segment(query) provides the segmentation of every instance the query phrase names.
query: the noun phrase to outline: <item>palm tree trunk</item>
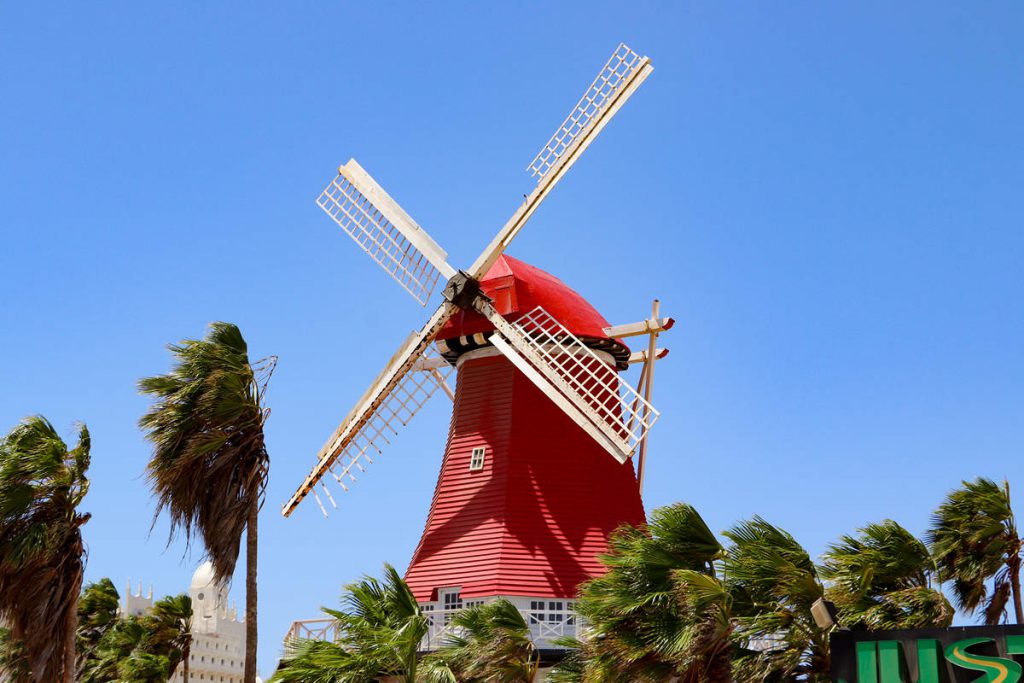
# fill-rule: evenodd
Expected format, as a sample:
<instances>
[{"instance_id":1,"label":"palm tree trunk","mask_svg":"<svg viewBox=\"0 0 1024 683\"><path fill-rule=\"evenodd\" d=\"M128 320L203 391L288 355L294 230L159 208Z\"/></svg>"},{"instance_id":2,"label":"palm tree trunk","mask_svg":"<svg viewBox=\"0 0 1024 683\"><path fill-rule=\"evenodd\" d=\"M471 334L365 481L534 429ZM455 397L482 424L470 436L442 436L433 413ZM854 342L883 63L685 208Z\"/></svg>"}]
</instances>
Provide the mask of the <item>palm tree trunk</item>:
<instances>
[{"instance_id":1,"label":"palm tree trunk","mask_svg":"<svg viewBox=\"0 0 1024 683\"><path fill-rule=\"evenodd\" d=\"M190 643L187 643L183 650L183 683L189 683L189 669L190 647Z\"/></svg>"},{"instance_id":2,"label":"palm tree trunk","mask_svg":"<svg viewBox=\"0 0 1024 683\"><path fill-rule=\"evenodd\" d=\"M249 512L246 530L247 543L246 552L246 648L244 666L244 683L255 683L256 679L257 657L257 581L258 515L259 508L258 497L254 496Z\"/></svg>"},{"instance_id":3,"label":"palm tree trunk","mask_svg":"<svg viewBox=\"0 0 1024 683\"><path fill-rule=\"evenodd\" d=\"M78 585L75 589L68 609L71 616L67 621L64 646L64 664L63 679L64 683L74 683L76 676L76 643L77 621L79 595L81 588L81 579L79 579Z\"/></svg>"},{"instance_id":4,"label":"palm tree trunk","mask_svg":"<svg viewBox=\"0 0 1024 683\"><path fill-rule=\"evenodd\" d=\"M1009 569L1013 601L1014 605L1016 622L1018 624L1024 623L1024 609L1022 609L1022 601L1020 579L1021 561L1019 553L1014 555L1009 562Z\"/></svg>"}]
</instances>

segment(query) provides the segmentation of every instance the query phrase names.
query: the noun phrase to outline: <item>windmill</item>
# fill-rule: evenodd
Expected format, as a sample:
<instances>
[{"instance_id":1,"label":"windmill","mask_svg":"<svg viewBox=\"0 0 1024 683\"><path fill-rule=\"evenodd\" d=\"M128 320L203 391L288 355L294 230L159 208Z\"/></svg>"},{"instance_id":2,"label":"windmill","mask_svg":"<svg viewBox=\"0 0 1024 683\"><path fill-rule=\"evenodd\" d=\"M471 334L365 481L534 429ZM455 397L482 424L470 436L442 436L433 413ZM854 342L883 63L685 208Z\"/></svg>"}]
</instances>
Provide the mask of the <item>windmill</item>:
<instances>
[{"instance_id":1,"label":"windmill","mask_svg":"<svg viewBox=\"0 0 1024 683\"><path fill-rule=\"evenodd\" d=\"M578 582L600 571L596 561L612 528L623 522L643 523L643 509L630 457L645 450L647 434L660 415L649 401L655 360L667 353L654 344L658 333L671 328L672 319L659 317L657 301L649 320L612 328L590 304L556 278L503 253L549 193L653 69L649 60L621 44L562 124L528 167L538 184L474 262L464 271L449 265L445 251L353 159L343 165L316 203L420 304L426 306L437 286L443 281L443 301L425 323L405 341L320 450L312 470L282 509L286 517L311 493L326 516L317 486L333 508L338 506L325 482L332 477L345 492L436 391L443 390L454 402L452 426L426 530L405 578L426 608L457 609L467 601L499 595L515 598L545 623L569 625L572 599ZM641 389L632 388L618 373L632 363L644 362ZM648 350L633 355L619 337L648 334ZM447 383L454 365L459 369L455 391Z\"/></svg>"}]
</instances>

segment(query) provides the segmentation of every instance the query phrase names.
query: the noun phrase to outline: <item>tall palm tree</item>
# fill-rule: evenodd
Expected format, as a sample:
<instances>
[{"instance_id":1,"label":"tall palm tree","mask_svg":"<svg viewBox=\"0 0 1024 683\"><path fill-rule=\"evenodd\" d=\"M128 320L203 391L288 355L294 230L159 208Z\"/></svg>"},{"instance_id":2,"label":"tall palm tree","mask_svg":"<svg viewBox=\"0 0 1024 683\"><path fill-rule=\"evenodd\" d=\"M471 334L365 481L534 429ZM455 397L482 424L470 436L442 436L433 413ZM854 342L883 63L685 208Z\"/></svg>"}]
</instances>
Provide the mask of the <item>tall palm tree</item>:
<instances>
[{"instance_id":1,"label":"tall palm tree","mask_svg":"<svg viewBox=\"0 0 1024 683\"><path fill-rule=\"evenodd\" d=\"M87 585L82 592L78 607L77 650L76 670L81 673L97 655L97 650L105 635L116 625L119 618L119 607L120 597L110 578L104 578L98 581Z\"/></svg>"},{"instance_id":2,"label":"tall palm tree","mask_svg":"<svg viewBox=\"0 0 1024 683\"><path fill-rule=\"evenodd\" d=\"M157 514L166 509L170 517L172 537L182 530L188 542L198 533L212 564L216 581L227 582L234 573L243 532L246 536L246 649L244 671L244 683L255 683L257 642L257 583L258 513L264 497L269 465L263 428L270 411L262 407L266 384L276 359L263 360L254 366L249 360L246 342L236 325L220 322L212 323L205 340L189 340L168 346L176 361L170 373L140 380L140 391L156 398L153 406L139 421L154 449L148 465L148 480L157 499Z\"/></svg>"},{"instance_id":3,"label":"tall palm tree","mask_svg":"<svg viewBox=\"0 0 1024 683\"><path fill-rule=\"evenodd\" d=\"M529 627L518 608L505 598L469 607L452 616L452 629L443 647L422 662L428 673L425 677L428 683L532 683L539 667L539 656L530 635Z\"/></svg>"},{"instance_id":4,"label":"tall palm tree","mask_svg":"<svg viewBox=\"0 0 1024 683\"><path fill-rule=\"evenodd\" d=\"M654 510L647 528L622 527L610 537L608 554L601 559L608 569L606 574L583 585L575 610L587 621L589 631L580 657L575 656L557 670L556 678L570 681L578 672L586 681L663 680L676 676L685 681L711 681L716 673L727 668L731 649L727 640L732 626L720 617L728 602L714 602L706 592L699 600L687 587L697 585L701 576L715 580L715 563L724 556L721 544L692 505L678 504Z\"/></svg>"},{"instance_id":5,"label":"tall palm tree","mask_svg":"<svg viewBox=\"0 0 1024 683\"><path fill-rule=\"evenodd\" d=\"M0 441L0 620L7 623L14 639L21 643L34 679L38 681L72 683L75 673L77 607L84 569L84 547L80 529L91 516L78 510L90 486L86 474L90 460L90 436L84 425L80 427L77 445L70 450L51 424L42 416L28 417Z\"/></svg>"},{"instance_id":6,"label":"tall palm tree","mask_svg":"<svg viewBox=\"0 0 1024 683\"><path fill-rule=\"evenodd\" d=\"M822 576L830 582L826 595L838 606L841 625L856 630L868 630L947 627L953 622L954 610L942 592L933 583L937 570L926 545L903 527L890 519L861 528L857 536L843 535L839 542L830 546L823 558Z\"/></svg>"},{"instance_id":7,"label":"tall palm tree","mask_svg":"<svg viewBox=\"0 0 1024 683\"><path fill-rule=\"evenodd\" d=\"M342 599L343 610L322 609L338 621L339 640L333 643L313 640L302 640L289 644L279 669L268 683L369 683L385 677L393 677L403 683L416 683L420 681L418 652L429 627L427 618L421 611L410 589L395 569L386 563L383 580L368 577L347 586Z\"/></svg>"},{"instance_id":8,"label":"tall palm tree","mask_svg":"<svg viewBox=\"0 0 1024 683\"><path fill-rule=\"evenodd\" d=\"M1010 501L1010 488L1006 480L1000 485L988 478L979 478L971 482L964 481L961 488L951 491L933 515L928 537L942 580L952 582L953 595L958 607L968 613L980 612L985 624L997 624L1003 619L1008 602L1012 598L1016 623L1024 623L1020 582L1022 547Z\"/></svg>"},{"instance_id":9,"label":"tall palm tree","mask_svg":"<svg viewBox=\"0 0 1024 683\"><path fill-rule=\"evenodd\" d=\"M180 663L182 667L183 683L189 683L190 656L192 641L192 619L193 615L191 598L186 593L175 596L168 596L155 602L145 621L150 632L149 639L153 646L167 650L169 666L168 675L173 675Z\"/></svg>"},{"instance_id":10,"label":"tall palm tree","mask_svg":"<svg viewBox=\"0 0 1024 683\"><path fill-rule=\"evenodd\" d=\"M825 593L814 564L806 550L789 534L756 516L732 527L725 535L731 542L723 561L724 579L730 594L736 627L735 638L745 650L735 657L734 676L741 681L806 681L810 683L826 683L829 679L829 657L828 634L817 627L811 616L811 605Z\"/></svg>"}]
</instances>

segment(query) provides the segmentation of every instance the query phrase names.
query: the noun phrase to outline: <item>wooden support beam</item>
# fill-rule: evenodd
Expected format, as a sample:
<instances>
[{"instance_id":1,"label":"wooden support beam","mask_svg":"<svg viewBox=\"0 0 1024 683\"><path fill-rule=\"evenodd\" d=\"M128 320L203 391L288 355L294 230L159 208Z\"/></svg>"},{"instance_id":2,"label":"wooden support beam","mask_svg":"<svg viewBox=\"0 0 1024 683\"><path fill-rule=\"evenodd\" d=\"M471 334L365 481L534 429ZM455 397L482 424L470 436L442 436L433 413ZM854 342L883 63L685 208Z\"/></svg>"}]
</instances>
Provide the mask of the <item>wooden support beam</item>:
<instances>
[{"instance_id":1,"label":"wooden support beam","mask_svg":"<svg viewBox=\"0 0 1024 683\"><path fill-rule=\"evenodd\" d=\"M613 338L623 338L648 334L664 332L672 328L675 323L674 319L670 317L661 318L659 317L653 317L650 319L638 322L604 328L604 331L607 336Z\"/></svg>"},{"instance_id":2,"label":"wooden support beam","mask_svg":"<svg viewBox=\"0 0 1024 683\"><path fill-rule=\"evenodd\" d=\"M641 350L631 354L628 360L628 364L646 363L648 358L648 350ZM667 356L669 352L668 348L655 348L654 359L659 360ZM646 367L642 372L642 376L646 376Z\"/></svg>"},{"instance_id":3,"label":"wooden support beam","mask_svg":"<svg viewBox=\"0 0 1024 683\"><path fill-rule=\"evenodd\" d=\"M639 491L642 497L643 489L648 439L649 434L645 433L640 442L637 466L637 475ZM653 382L655 362L649 360L644 367L646 371L645 382L643 390L645 404L650 405ZM647 359L657 359L656 346L658 332L651 324L648 330L649 342L647 353ZM652 305L652 312L648 324L659 321L660 301L655 299ZM671 322L667 327L662 326L664 330L672 327Z\"/></svg>"}]
</instances>

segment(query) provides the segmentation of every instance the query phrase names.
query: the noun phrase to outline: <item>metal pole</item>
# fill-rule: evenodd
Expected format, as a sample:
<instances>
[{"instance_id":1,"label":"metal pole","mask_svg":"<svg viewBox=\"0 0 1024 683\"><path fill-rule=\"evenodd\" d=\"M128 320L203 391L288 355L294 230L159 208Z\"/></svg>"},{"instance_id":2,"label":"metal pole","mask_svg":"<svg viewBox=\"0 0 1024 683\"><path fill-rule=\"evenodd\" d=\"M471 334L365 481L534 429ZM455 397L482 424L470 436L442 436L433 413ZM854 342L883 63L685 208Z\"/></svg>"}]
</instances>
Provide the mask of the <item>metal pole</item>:
<instances>
[{"instance_id":1,"label":"metal pole","mask_svg":"<svg viewBox=\"0 0 1024 683\"><path fill-rule=\"evenodd\" d=\"M652 330L649 335L646 381L643 388L645 404L644 411L644 420L648 418L652 390L656 350L657 333L653 331L660 312L660 301L655 299L652 305L651 322ZM638 487L642 496L643 489L648 436L646 430L641 440L637 468Z\"/></svg>"}]
</instances>

